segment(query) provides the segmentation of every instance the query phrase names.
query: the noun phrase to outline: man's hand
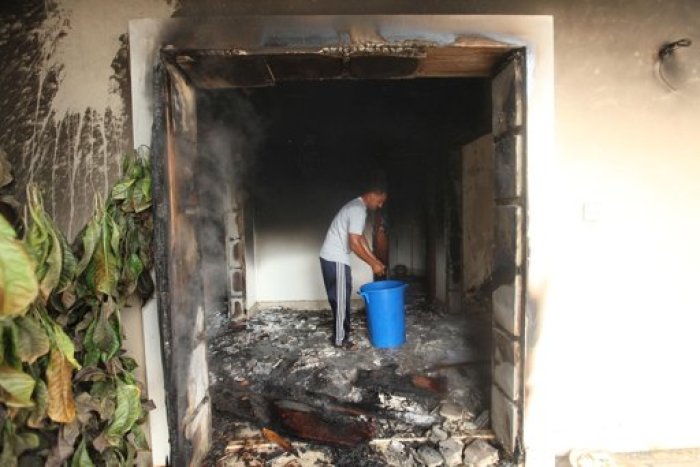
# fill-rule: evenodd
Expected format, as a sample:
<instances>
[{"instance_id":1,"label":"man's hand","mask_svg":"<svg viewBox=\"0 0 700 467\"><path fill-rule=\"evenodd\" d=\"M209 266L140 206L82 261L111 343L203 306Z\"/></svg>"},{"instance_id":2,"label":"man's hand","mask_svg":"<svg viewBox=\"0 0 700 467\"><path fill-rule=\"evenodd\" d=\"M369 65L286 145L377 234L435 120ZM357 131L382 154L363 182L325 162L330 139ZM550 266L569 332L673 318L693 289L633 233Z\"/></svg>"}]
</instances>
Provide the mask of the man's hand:
<instances>
[{"instance_id":1,"label":"man's hand","mask_svg":"<svg viewBox=\"0 0 700 467\"><path fill-rule=\"evenodd\" d=\"M364 236L350 233L349 236L349 245L351 250L359 257L370 266L373 272L377 276L381 276L385 275L386 266L371 252Z\"/></svg>"},{"instance_id":2,"label":"man's hand","mask_svg":"<svg viewBox=\"0 0 700 467\"><path fill-rule=\"evenodd\" d=\"M379 276L384 276L386 272L386 268L385 265L380 262L377 262L372 265L372 270L374 275Z\"/></svg>"}]
</instances>

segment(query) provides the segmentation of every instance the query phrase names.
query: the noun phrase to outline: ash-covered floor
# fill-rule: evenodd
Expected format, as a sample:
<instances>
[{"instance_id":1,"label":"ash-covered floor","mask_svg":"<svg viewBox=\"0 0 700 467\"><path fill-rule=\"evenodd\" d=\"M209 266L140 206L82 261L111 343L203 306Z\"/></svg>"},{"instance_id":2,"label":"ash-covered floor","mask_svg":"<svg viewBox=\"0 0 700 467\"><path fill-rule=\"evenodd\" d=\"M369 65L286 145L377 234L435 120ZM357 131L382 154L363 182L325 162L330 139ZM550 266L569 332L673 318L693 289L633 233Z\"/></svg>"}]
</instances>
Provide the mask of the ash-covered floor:
<instances>
[{"instance_id":1,"label":"ash-covered floor","mask_svg":"<svg viewBox=\"0 0 700 467\"><path fill-rule=\"evenodd\" d=\"M213 446L209 457L210 463L225 466L366 465L458 465L478 459L497 462L498 456L489 430L488 391L490 384L489 340L491 321L487 303L483 302L460 314L445 313L427 303L421 283L412 280L406 294L406 344L397 349L375 349L370 345L364 311L356 311L352 316L353 339L359 346L354 352L331 346L332 314L328 311L297 311L279 308L262 311L242 325L231 325L209 340L209 354L213 419ZM285 440L291 441L295 452L285 452ZM271 430L263 436L262 427Z\"/></svg>"}]
</instances>

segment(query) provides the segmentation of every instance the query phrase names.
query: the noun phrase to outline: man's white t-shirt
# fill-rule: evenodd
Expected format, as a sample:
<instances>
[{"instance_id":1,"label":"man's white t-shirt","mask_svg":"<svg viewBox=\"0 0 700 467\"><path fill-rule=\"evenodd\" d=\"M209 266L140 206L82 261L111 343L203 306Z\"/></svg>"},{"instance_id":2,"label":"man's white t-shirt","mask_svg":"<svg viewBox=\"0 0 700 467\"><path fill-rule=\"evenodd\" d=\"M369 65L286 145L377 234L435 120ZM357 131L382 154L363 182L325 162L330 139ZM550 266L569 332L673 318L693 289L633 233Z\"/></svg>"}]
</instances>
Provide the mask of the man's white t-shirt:
<instances>
[{"instance_id":1,"label":"man's white t-shirt","mask_svg":"<svg viewBox=\"0 0 700 467\"><path fill-rule=\"evenodd\" d=\"M328 261L337 262L350 265L350 258L351 250L349 244L349 234L363 235L367 214L367 209L361 197L358 197L349 202L341 208L333 220L329 228L324 242L320 252L320 257Z\"/></svg>"}]
</instances>

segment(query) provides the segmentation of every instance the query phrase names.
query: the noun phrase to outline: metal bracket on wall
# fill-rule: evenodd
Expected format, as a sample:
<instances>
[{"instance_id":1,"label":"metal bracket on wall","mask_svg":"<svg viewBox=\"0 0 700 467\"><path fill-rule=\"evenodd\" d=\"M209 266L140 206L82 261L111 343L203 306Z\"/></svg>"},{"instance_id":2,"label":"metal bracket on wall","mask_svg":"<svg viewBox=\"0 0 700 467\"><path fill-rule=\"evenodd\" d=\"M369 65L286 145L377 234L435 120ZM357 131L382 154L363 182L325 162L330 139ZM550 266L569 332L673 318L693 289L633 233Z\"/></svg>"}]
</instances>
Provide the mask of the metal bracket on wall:
<instances>
[{"instance_id":1,"label":"metal bracket on wall","mask_svg":"<svg viewBox=\"0 0 700 467\"><path fill-rule=\"evenodd\" d=\"M676 51L682 48L686 48L692 46L692 40L688 38L683 38L675 41L666 43L659 49L658 56L658 68L657 70L659 78L671 91L675 91L678 89L672 85L667 78L664 72L664 68L667 62L667 60L675 56Z\"/></svg>"}]
</instances>

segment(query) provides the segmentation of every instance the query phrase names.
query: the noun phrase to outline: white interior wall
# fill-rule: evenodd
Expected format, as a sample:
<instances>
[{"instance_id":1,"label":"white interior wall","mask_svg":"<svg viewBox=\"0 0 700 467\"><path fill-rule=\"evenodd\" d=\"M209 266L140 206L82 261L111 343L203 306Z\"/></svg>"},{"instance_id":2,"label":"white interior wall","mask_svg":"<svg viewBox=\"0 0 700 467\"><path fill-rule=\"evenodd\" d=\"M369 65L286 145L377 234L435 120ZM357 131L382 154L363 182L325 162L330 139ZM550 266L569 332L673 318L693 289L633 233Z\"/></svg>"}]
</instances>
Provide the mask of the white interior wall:
<instances>
[{"instance_id":1,"label":"white interior wall","mask_svg":"<svg viewBox=\"0 0 700 467\"><path fill-rule=\"evenodd\" d=\"M352 196L345 199L331 193L324 197L317 197L310 191L302 191L295 197L281 197L273 200L274 209L257 210L254 238L256 298L259 303L271 302L326 301L327 297L320 269L319 253L327 230L335 214ZM358 298L355 293L362 284L372 281L371 269L352 253L353 298ZM368 226L365 230L365 235L371 245L371 230Z\"/></svg>"},{"instance_id":2,"label":"white interior wall","mask_svg":"<svg viewBox=\"0 0 700 467\"><path fill-rule=\"evenodd\" d=\"M389 232L390 244L390 265L392 269L397 264L404 265L408 268L408 274L422 276L426 275L426 263L427 259L426 248L426 238L425 221L423 217L415 218L415 211L411 217L411 213L405 213L395 220L392 219Z\"/></svg>"}]
</instances>

